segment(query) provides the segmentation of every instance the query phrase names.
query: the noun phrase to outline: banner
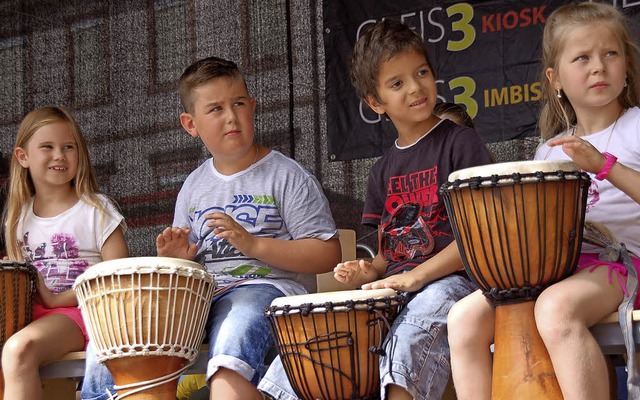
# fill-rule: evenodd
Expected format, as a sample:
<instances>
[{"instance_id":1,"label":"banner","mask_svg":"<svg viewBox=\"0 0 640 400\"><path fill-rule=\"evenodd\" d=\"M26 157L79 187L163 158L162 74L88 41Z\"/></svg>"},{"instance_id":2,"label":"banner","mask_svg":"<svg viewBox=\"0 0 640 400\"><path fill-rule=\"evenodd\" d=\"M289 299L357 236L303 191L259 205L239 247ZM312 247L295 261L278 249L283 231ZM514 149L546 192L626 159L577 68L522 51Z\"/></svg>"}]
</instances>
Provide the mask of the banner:
<instances>
[{"instance_id":1,"label":"banner","mask_svg":"<svg viewBox=\"0 0 640 400\"><path fill-rule=\"evenodd\" d=\"M393 142L397 136L395 129L390 121L382 119L357 98L348 75L350 53L355 42L366 26L386 18L402 20L421 35L426 44L435 74L439 100L463 105L473 119L476 129L486 142L497 142L538 135L537 122L541 96L540 77L541 39L546 19L553 10L569 1L552 0L492 1L472 1L462 2L401 0L387 1L357 0L326 0L323 2L328 146L330 160L348 160L380 156ZM640 0L616 4L635 22L640 20Z\"/></svg>"}]
</instances>

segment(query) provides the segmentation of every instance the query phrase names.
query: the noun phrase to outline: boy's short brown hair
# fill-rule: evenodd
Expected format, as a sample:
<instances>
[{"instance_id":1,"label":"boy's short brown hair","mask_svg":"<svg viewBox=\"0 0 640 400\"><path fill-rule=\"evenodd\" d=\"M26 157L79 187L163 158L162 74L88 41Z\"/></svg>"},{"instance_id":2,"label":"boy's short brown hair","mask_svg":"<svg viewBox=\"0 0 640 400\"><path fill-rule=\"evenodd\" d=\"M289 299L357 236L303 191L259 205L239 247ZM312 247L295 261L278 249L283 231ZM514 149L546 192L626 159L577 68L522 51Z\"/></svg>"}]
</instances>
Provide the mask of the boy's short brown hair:
<instances>
[{"instance_id":1,"label":"boy's short brown hair","mask_svg":"<svg viewBox=\"0 0 640 400\"><path fill-rule=\"evenodd\" d=\"M401 52L414 51L424 56L429 68L433 70L424 42L419 35L405 24L397 20L385 19L370 26L358 39L351 54L350 77L353 85L359 98L365 100L370 96L380 102L377 92L377 82L379 70L382 63L387 61Z\"/></svg>"},{"instance_id":2,"label":"boy's short brown hair","mask_svg":"<svg viewBox=\"0 0 640 400\"><path fill-rule=\"evenodd\" d=\"M179 81L179 93L181 103L185 112L193 114L194 108L193 90L209 82L214 79L223 78L235 79L238 78L242 79L246 86L244 78L237 65L232 61L227 60L212 56L197 61L186 68Z\"/></svg>"}]
</instances>

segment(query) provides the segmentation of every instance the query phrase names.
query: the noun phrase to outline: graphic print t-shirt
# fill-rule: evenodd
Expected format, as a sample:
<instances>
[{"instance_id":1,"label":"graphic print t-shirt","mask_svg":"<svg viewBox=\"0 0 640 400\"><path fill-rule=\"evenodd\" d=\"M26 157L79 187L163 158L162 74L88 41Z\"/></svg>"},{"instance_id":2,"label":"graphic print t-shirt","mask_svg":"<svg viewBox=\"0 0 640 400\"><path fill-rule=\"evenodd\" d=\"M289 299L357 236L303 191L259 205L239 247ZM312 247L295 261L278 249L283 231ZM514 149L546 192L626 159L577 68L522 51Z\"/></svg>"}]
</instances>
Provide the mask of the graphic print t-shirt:
<instances>
[{"instance_id":1,"label":"graphic print t-shirt","mask_svg":"<svg viewBox=\"0 0 640 400\"><path fill-rule=\"evenodd\" d=\"M376 162L370 173L362 220L363 224L382 228L379 242L381 254L389 263L386 276L411 269L435 255L454 240L453 234L445 206L438 192L439 188L447 179L449 174L457 170L491 163L490 158L480 137L473 129L459 126L448 120L443 120L414 144L405 148L392 147Z\"/></svg>"},{"instance_id":2,"label":"graphic print t-shirt","mask_svg":"<svg viewBox=\"0 0 640 400\"><path fill-rule=\"evenodd\" d=\"M628 250L636 256L640 256L640 238L637 221L640 221L640 205L606 179L602 181L595 179L595 174L590 174L592 179L588 194L585 220L603 224L613 233L617 241L625 244ZM580 137L590 143L601 152L608 152L617 157L619 163L635 170L640 170L640 107L631 107L620 118L602 131ZM544 143L538 148L535 156L535 160L571 160L560 146L551 147ZM599 253L602 249L590 243L582 242L582 252ZM565 132L557 136L566 136L572 132Z\"/></svg>"},{"instance_id":3,"label":"graphic print t-shirt","mask_svg":"<svg viewBox=\"0 0 640 400\"><path fill-rule=\"evenodd\" d=\"M33 213L33 200L23 208L17 239L25 260L31 262L42 275L48 288L55 293L69 290L77 277L85 271L88 267L101 261L101 247L110 235L119 225L123 218L105 196L99 195L99 199L105 206L107 213L102 213L95 207L80 199L73 207L54 217L46 218L39 217Z\"/></svg>"},{"instance_id":4,"label":"graphic print t-shirt","mask_svg":"<svg viewBox=\"0 0 640 400\"><path fill-rule=\"evenodd\" d=\"M225 239L216 238L212 227L207 226L206 214L221 212L229 215L252 235L285 240L308 238L327 240L335 236L336 230L327 201L317 180L293 160L276 151L271 151L268 155L247 169L230 176L220 174L213 166L212 159L208 159L187 177L177 199L173 225L191 228L189 242L197 244L198 250L195 261L205 265L220 287L247 278L286 278L303 284L306 278L297 273L283 270L246 256Z\"/></svg>"}]
</instances>

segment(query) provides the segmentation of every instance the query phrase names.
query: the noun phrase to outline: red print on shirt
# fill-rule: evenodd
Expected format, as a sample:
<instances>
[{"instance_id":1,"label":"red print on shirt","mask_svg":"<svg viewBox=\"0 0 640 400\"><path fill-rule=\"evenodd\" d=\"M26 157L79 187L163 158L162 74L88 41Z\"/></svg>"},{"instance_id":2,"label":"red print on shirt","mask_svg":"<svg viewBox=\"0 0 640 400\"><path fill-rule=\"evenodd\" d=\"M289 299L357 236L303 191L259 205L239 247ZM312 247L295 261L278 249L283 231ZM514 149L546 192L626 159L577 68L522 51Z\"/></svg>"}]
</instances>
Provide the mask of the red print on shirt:
<instances>
[{"instance_id":1,"label":"red print on shirt","mask_svg":"<svg viewBox=\"0 0 640 400\"><path fill-rule=\"evenodd\" d=\"M401 261L429 255L433 250L435 244L433 228L439 221L447 218L439 201L438 192L437 166L430 169L416 172L407 175L391 177L389 181L385 206L389 217L381 226L380 245L384 258L390 261Z\"/></svg>"}]
</instances>

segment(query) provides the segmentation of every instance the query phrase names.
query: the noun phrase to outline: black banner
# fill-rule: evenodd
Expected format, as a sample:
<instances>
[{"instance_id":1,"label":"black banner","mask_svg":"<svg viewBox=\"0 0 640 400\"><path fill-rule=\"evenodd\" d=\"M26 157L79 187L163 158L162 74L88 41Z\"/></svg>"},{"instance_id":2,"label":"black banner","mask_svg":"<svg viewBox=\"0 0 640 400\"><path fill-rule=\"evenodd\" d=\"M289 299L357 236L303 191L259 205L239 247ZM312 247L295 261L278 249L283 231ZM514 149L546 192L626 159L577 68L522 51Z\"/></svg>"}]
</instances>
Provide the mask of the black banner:
<instances>
[{"instance_id":1,"label":"black banner","mask_svg":"<svg viewBox=\"0 0 640 400\"><path fill-rule=\"evenodd\" d=\"M568 2L559 0L479 1L458 2L401 0L389 1L355 0L325 0L323 4L324 14L324 29L328 147L331 160L347 160L380 156L398 136L391 122L383 120L356 97L348 76L349 54L362 29L368 25L385 18L401 19L419 33L426 43L435 72L439 100L463 104L474 121L476 129L486 142L496 142L537 135L537 121L541 96L540 77L541 38L546 19L554 9ZM640 20L640 1L625 0L624 4L617 4L635 20Z\"/></svg>"}]
</instances>

